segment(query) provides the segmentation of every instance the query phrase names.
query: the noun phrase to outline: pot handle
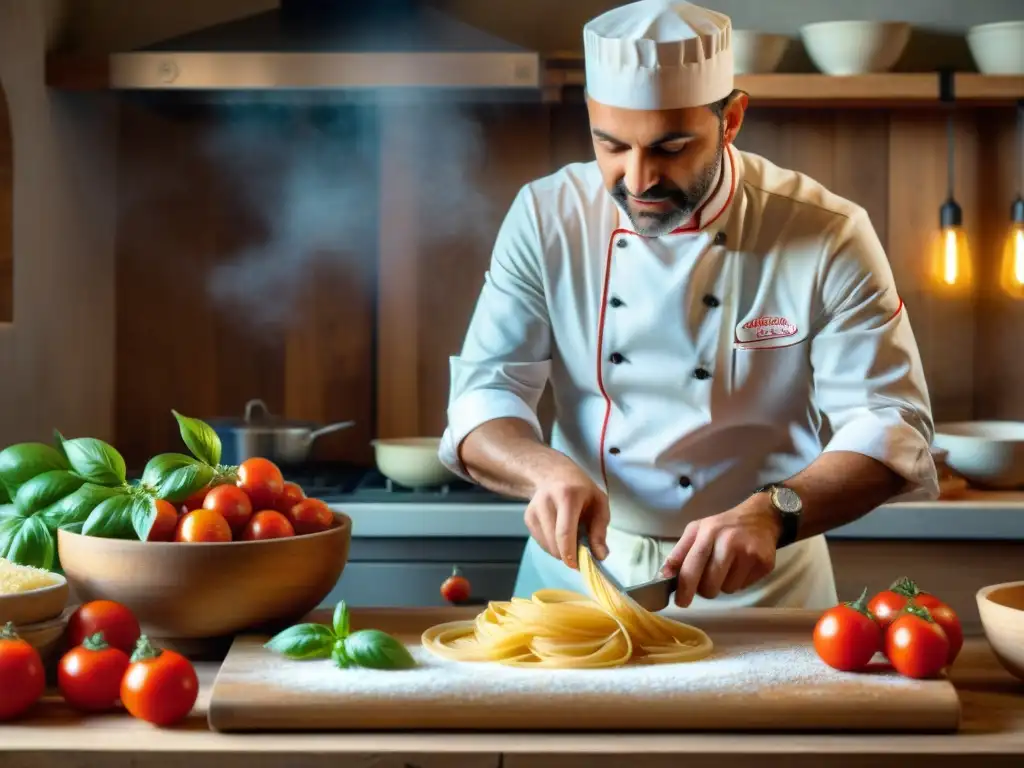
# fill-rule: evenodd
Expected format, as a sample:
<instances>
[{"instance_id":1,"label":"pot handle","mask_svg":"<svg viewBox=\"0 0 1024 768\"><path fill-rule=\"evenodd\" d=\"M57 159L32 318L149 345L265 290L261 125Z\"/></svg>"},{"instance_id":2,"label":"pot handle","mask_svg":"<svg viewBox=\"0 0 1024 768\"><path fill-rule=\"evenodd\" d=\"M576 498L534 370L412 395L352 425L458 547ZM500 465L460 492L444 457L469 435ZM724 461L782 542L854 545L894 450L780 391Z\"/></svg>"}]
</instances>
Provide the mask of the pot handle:
<instances>
[{"instance_id":1,"label":"pot handle","mask_svg":"<svg viewBox=\"0 0 1024 768\"><path fill-rule=\"evenodd\" d=\"M270 415L269 409L263 400L256 398L248 401L245 406L245 421L250 422L254 420L254 417L259 418L268 418Z\"/></svg>"},{"instance_id":2,"label":"pot handle","mask_svg":"<svg viewBox=\"0 0 1024 768\"><path fill-rule=\"evenodd\" d=\"M323 435L349 428L355 425L356 421L345 421L327 425L311 432L310 432L307 438L308 442L311 443Z\"/></svg>"}]
</instances>

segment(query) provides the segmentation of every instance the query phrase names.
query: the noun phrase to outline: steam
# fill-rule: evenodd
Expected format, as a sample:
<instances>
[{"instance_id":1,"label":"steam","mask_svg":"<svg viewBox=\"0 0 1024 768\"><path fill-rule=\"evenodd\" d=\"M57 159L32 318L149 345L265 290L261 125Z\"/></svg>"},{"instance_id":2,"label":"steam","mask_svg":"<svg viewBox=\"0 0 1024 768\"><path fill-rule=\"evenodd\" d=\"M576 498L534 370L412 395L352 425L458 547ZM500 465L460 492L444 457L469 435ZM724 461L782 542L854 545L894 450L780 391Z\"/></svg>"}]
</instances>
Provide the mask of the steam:
<instances>
[{"instance_id":1,"label":"steam","mask_svg":"<svg viewBox=\"0 0 1024 768\"><path fill-rule=\"evenodd\" d=\"M399 145L382 144L381 112L372 105L294 106L243 104L225 108L203 148L217 179L229 186L230 194L217 196L235 201L238 209L222 212L245 222L225 229L247 233L244 242L219 244L231 252L210 274L208 289L217 307L244 320L245 326L285 326L311 283L337 271L366 276L360 290L375 291L375 269L364 262L377 260L377 231L392 224L415 227L426 241L470 235L491 227L488 202L472 180L479 174L482 156L482 129L467 107L439 101L402 107L411 123L398 129ZM416 222L389 222L388 200L381 201L381 165L393 172L397 165L402 175L388 178L388 185L401 185L400 194L416 195ZM399 152L400 163L386 162L381 152ZM410 207L397 206L393 215L403 215Z\"/></svg>"}]
</instances>

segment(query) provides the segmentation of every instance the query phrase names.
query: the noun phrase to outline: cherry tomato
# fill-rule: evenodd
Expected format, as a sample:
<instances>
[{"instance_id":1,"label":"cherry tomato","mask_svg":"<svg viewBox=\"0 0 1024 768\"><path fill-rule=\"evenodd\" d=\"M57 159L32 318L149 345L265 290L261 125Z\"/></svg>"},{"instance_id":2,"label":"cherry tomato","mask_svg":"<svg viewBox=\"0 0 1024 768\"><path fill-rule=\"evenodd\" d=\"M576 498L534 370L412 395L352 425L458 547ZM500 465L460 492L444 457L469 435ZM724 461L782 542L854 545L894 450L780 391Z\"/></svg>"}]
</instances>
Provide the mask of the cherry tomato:
<instances>
[{"instance_id":1,"label":"cherry tomato","mask_svg":"<svg viewBox=\"0 0 1024 768\"><path fill-rule=\"evenodd\" d=\"M45 673L41 657L36 649L16 634L13 623L8 622L0 632L0 721L12 719L23 714L42 697L45 687Z\"/></svg>"},{"instance_id":2,"label":"cherry tomato","mask_svg":"<svg viewBox=\"0 0 1024 768\"><path fill-rule=\"evenodd\" d=\"M275 507L280 512L287 514L291 508L305 499L305 493L299 485L293 482L284 482L282 492Z\"/></svg>"},{"instance_id":3,"label":"cherry tomato","mask_svg":"<svg viewBox=\"0 0 1024 768\"><path fill-rule=\"evenodd\" d=\"M291 537L295 535L294 527L288 518L275 510L266 509L256 512L252 517L243 532L242 539L249 541Z\"/></svg>"},{"instance_id":4,"label":"cherry tomato","mask_svg":"<svg viewBox=\"0 0 1024 768\"><path fill-rule=\"evenodd\" d=\"M183 513L195 510L201 508L206 495L210 489L208 485L187 498L182 504Z\"/></svg>"},{"instance_id":5,"label":"cherry tomato","mask_svg":"<svg viewBox=\"0 0 1024 768\"><path fill-rule=\"evenodd\" d=\"M892 622L885 635L886 654L896 671L905 676L918 679L934 677L946 666L949 654L949 642L943 630L933 619L928 609L910 600L896 620Z\"/></svg>"},{"instance_id":6,"label":"cherry tomato","mask_svg":"<svg viewBox=\"0 0 1024 768\"><path fill-rule=\"evenodd\" d=\"M155 500L154 505L156 512L155 518L146 540L151 542L156 541L166 542L173 541L178 522L178 513L173 504L165 500Z\"/></svg>"},{"instance_id":7,"label":"cherry tomato","mask_svg":"<svg viewBox=\"0 0 1024 768\"><path fill-rule=\"evenodd\" d=\"M844 671L858 671L867 667L875 653L882 649L883 641L882 629L867 606L867 592L866 587L858 600L839 604L825 611L816 623L813 634L813 641L816 652L825 663L836 669Z\"/></svg>"},{"instance_id":8,"label":"cherry tomato","mask_svg":"<svg viewBox=\"0 0 1024 768\"><path fill-rule=\"evenodd\" d=\"M72 707L85 711L102 711L114 708L120 696L121 682L130 663L129 656L123 651L107 644L101 631L86 639L82 644L71 649L61 659L58 666L58 686L66 702Z\"/></svg>"},{"instance_id":9,"label":"cherry tomato","mask_svg":"<svg viewBox=\"0 0 1024 768\"><path fill-rule=\"evenodd\" d=\"M440 591L443 598L447 601L455 604L464 602L469 599L471 591L470 586L470 582L461 573L457 566L454 567L451 575L442 583Z\"/></svg>"},{"instance_id":10,"label":"cherry tomato","mask_svg":"<svg viewBox=\"0 0 1024 768\"><path fill-rule=\"evenodd\" d=\"M906 604L908 598L889 589L878 593L867 603L868 610L875 616L876 620L883 630L891 624Z\"/></svg>"},{"instance_id":11,"label":"cherry tomato","mask_svg":"<svg viewBox=\"0 0 1024 768\"><path fill-rule=\"evenodd\" d=\"M140 635L139 623L130 609L119 603L107 600L99 600L82 604L70 617L67 630L67 639L70 647L82 645L88 637L101 632L108 644L127 653L131 653Z\"/></svg>"},{"instance_id":12,"label":"cherry tomato","mask_svg":"<svg viewBox=\"0 0 1024 768\"><path fill-rule=\"evenodd\" d=\"M132 716L159 726L167 726L182 720L190 713L197 699L199 685L195 669L187 659L174 651L155 648L144 634L139 641L120 686L120 698L126 709Z\"/></svg>"},{"instance_id":13,"label":"cherry tomato","mask_svg":"<svg viewBox=\"0 0 1024 768\"><path fill-rule=\"evenodd\" d=\"M238 466L238 479L237 484L250 498L254 509L274 509L284 489L284 480L280 469L272 462L264 458L253 457L244 461Z\"/></svg>"},{"instance_id":14,"label":"cherry tomato","mask_svg":"<svg viewBox=\"0 0 1024 768\"><path fill-rule=\"evenodd\" d=\"M184 514L180 520L174 539L179 542L194 543L227 542L232 541L232 532L227 522L222 515L215 511L203 508Z\"/></svg>"},{"instance_id":15,"label":"cherry tomato","mask_svg":"<svg viewBox=\"0 0 1024 768\"><path fill-rule=\"evenodd\" d=\"M961 622L953 609L940 601L935 599L927 601L932 604L917 603L926 607L936 624L943 630L949 644L947 663L951 665L959 655L963 645L963 632Z\"/></svg>"},{"instance_id":16,"label":"cherry tomato","mask_svg":"<svg viewBox=\"0 0 1024 768\"><path fill-rule=\"evenodd\" d=\"M291 507L287 513L288 518L292 525L296 534L303 535L325 531L332 527L334 520L334 515L326 503L318 499L305 499Z\"/></svg>"},{"instance_id":17,"label":"cherry tomato","mask_svg":"<svg viewBox=\"0 0 1024 768\"><path fill-rule=\"evenodd\" d=\"M214 511L220 514L228 524L232 532L240 532L248 522L253 512L252 504L248 496L242 489L235 485L221 485L211 489L206 495L202 505L204 509Z\"/></svg>"}]
</instances>

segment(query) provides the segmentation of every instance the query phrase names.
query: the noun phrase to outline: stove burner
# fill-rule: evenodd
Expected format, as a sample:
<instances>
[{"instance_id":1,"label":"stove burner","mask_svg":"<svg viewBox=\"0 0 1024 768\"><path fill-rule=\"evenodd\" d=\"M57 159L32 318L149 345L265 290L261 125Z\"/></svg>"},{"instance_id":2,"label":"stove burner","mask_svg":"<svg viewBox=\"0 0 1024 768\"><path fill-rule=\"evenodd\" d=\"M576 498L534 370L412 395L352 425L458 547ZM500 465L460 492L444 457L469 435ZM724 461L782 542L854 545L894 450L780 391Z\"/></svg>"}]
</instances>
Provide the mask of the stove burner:
<instances>
[{"instance_id":1,"label":"stove burner","mask_svg":"<svg viewBox=\"0 0 1024 768\"><path fill-rule=\"evenodd\" d=\"M474 484L458 479L444 485L422 488L409 488L384 477L378 470L340 465L313 466L282 469L285 479L299 484L307 496L319 498L334 503L492 503L508 501L507 497L494 493Z\"/></svg>"}]
</instances>

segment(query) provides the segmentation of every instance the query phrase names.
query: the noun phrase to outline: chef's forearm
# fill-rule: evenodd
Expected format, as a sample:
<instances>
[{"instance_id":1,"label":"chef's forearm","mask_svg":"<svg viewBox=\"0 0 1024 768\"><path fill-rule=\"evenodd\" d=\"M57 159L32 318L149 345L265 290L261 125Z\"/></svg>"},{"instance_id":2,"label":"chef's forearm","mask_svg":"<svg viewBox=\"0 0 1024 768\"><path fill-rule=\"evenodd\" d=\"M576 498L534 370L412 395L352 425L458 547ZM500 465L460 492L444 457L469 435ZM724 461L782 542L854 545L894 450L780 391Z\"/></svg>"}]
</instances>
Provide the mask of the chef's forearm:
<instances>
[{"instance_id":1,"label":"chef's forearm","mask_svg":"<svg viewBox=\"0 0 1024 768\"><path fill-rule=\"evenodd\" d=\"M475 429L463 440L460 451L461 461L474 480L492 491L526 499L531 498L539 484L561 468L578 469L566 456L539 441L531 425L519 418L499 418L486 422Z\"/></svg>"},{"instance_id":2,"label":"chef's forearm","mask_svg":"<svg viewBox=\"0 0 1024 768\"><path fill-rule=\"evenodd\" d=\"M798 535L798 539L806 539L853 522L900 493L906 484L906 480L877 460L859 453L843 451L831 451L822 454L804 470L785 481L786 486L790 487L800 496L803 507ZM767 500L762 493L754 503L767 506Z\"/></svg>"}]
</instances>

